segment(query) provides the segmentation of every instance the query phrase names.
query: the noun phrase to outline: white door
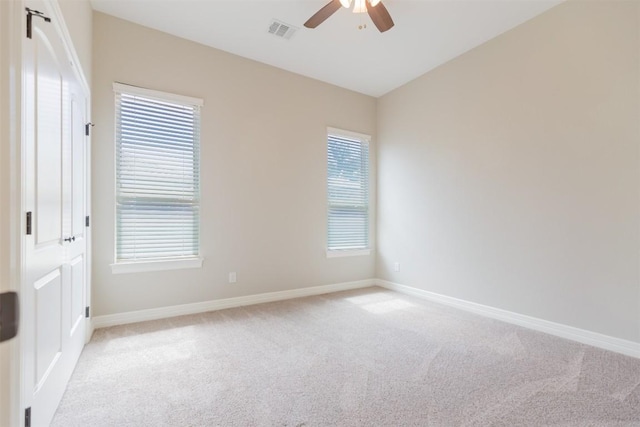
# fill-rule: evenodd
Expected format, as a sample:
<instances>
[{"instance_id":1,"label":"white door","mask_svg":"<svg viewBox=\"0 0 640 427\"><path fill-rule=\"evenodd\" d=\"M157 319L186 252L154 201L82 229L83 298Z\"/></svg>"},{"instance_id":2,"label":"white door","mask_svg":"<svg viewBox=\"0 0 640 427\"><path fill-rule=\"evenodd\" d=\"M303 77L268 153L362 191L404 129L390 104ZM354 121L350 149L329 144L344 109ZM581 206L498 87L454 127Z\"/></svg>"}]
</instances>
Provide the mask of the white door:
<instances>
[{"instance_id":1,"label":"white door","mask_svg":"<svg viewBox=\"0 0 640 427\"><path fill-rule=\"evenodd\" d=\"M45 426L49 424L57 408L84 344L85 337L86 251L85 213L86 209L86 156L84 128L85 123L86 99L55 26L39 17L33 15L31 37L23 42L23 102L25 187L24 196L25 216L30 212L32 226L25 238L25 280L22 293L23 323L23 386L25 407L30 407L31 426ZM52 17L45 2L28 0L26 6Z\"/></svg>"}]
</instances>

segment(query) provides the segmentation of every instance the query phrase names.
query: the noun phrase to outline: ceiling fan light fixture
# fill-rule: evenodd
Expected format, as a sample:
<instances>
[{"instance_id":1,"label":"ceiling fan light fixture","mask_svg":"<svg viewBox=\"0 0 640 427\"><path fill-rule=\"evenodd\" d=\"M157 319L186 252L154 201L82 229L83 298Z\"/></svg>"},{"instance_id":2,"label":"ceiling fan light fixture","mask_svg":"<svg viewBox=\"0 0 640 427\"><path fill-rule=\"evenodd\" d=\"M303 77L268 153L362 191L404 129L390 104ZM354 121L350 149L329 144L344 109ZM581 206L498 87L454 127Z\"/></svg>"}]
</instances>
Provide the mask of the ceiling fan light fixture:
<instances>
[{"instance_id":1,"label":"ceiling fan light fixture","mask_svg":"<svg viewBox=\"0 0 640 427\"><path fill-rule=\"evenodd\" d=\"M354 9L353 8L353 13L363 13L367 12L366 1L368 0L355 0Z\"/></svg>"},{"instance_id":2,"label":"ceiling fan light fixture","mask_svg":"<svg viewBox=\"0 0 640 427\"><path fill-rule=\"evenodd\" d=\"M353 2L353 13L367 13L376 27L381 33L385 32L393 27L394 23L388 11L381 0L331 0L326 5L308 19L303 25L307 28L315 28L326 20L343 7L348 8ZM364 28L367 26L361 21L360 27Z\"/></svg>"}]
</instances>

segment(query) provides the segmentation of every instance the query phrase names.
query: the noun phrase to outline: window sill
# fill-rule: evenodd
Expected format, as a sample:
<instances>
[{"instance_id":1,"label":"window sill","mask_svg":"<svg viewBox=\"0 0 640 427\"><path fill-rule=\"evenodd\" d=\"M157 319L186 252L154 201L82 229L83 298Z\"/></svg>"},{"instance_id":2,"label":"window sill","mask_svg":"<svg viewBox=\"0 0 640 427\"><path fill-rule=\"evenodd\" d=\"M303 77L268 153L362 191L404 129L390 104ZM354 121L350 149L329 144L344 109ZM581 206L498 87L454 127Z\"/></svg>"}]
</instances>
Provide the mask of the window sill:
<instances>
[{"instance_id":1,"label":"window sill","mask_svg":"<svg viewBox=\"0 0 640 427\"><path fill-rule=\"evenodd\" d=\"M203 258L199 257L197 258L177 259L149 260L125 262L117 262L110 265L112 274L121 274L145 272L197 268L201 268L203 263Z\"/></svg>"},{"instance_id":2,"label":"window sill","mask_svg":"<svg viewBox=\"0 0 640 427\"><path fill-rule=\"evenodd\" d=\"M370 255L371 251L370 249L359 249L355 250L326 250L326 258L348 257L355 256L366 256Z\"/></svg>"}]
</instances>

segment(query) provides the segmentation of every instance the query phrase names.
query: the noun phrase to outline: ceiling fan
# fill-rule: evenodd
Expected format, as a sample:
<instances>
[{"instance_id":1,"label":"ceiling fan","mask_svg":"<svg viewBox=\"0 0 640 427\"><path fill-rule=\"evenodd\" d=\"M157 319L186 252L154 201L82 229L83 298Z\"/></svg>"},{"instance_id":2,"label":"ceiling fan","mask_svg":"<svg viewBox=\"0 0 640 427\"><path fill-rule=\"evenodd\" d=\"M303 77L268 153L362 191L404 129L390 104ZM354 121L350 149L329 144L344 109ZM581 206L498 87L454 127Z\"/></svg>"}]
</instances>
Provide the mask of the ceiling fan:
<instances>
[{"instance_id":1,"label":"ceiling fan","mask_svg":"<svg viewBox=\"0 0 640 427\"><path fill-rule=\"evenodd\" d=\"M380 32L385 32L393 27L394 23L386 7L382 4L381 0L355 0L353 13L362 13L367 12L371 18L373 22ZM351 6L352 0L333 0L322 8L304 23L304 26L308 28L315 28L331 16L341 7L348 8Z\"/></svg>"}]
</instances>

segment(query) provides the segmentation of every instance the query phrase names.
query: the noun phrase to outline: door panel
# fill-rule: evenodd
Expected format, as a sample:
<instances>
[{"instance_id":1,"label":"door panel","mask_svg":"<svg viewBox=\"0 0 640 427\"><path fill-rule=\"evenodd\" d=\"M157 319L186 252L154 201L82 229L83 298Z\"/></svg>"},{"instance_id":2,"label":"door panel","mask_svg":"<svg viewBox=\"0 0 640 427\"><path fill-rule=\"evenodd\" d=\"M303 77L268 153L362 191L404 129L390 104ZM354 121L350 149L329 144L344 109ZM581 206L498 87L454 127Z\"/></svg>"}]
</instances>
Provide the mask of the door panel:
<instances>
[{"instance_id":1,"label":"door panel","mask_svg":"<svg viewBox=\"0 0 640 427\"><path fill-rule=\"evenodd\" d=\"M68 234L74 240L66 245L67 255L70 268L69 314L71 319L69 333L69 352L73 358L72 362L74 366L84 346L86 329L85 316L85 310L87 298L87 259L86 255L87 245L85 219L87 210L86 193L87 157L85 128L86 118L86 97L82 92L81 85L74 79L68 83L68 93L69 97L68 112L70 128L67 155L67 159L70 181L66 188L68 195L65 199L65 206L69 214L69 228Z\"/></svg>"},{"instance_id":2,"label":"door panel","mask_svg":"<svg viewBox=\"0 0 640 427\"><path fill-rule=\"evenodd\" d=\"M62 286L60 270L57 269L34 283L34 291L36 313L35 344L35 360L36 364L35 389L40 388L40 384L45 381L49 372L54 369L59 358L62 347Z\"/></svg>"},{"instance_id":3,"label":"door panel","mask_svg":"<svg viewBox=\"0 0 640 427\"><path fill-rule=\"evenodd\" d=\"M25 282L22 288L23 379L25 407L31 407L31 423L35 426L46 426L51 422L84 345L86 326L84 311L86 304L86 278L87 264L84 220L86 209L86 140L84 129L87 95L83 90L56 25L39 18L33 18L32 38L23 42L23 116L24 124L23 156L25 186L23 203L25 212L31 211L34 219L34 234L25 236ZM25 5L52 17L50 3L40 0L27 0Z\"/></svg>"},{"instance_id":4,"label":"door panel","mask_svg":"<svg viewBox=\"0 0 640 427\"><path fill-rule=\"evenodd\" d=\"M62 115L62 76L55 52L42 31L35 31L33 37L36 50L36 68L35 79L36 113L35 120L36 132L35 136L36 154L36 212L35 210L37 244L52 243L61 239L62 213L62 137L61 133Z\"/></svg>"}]
</instances>

